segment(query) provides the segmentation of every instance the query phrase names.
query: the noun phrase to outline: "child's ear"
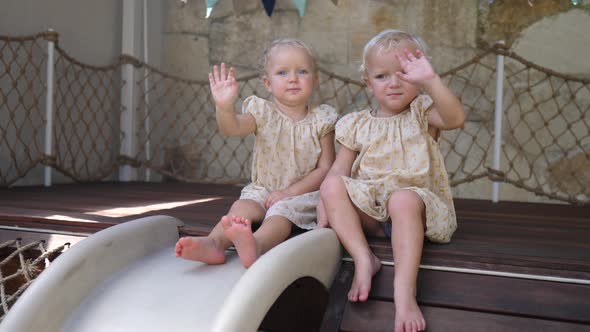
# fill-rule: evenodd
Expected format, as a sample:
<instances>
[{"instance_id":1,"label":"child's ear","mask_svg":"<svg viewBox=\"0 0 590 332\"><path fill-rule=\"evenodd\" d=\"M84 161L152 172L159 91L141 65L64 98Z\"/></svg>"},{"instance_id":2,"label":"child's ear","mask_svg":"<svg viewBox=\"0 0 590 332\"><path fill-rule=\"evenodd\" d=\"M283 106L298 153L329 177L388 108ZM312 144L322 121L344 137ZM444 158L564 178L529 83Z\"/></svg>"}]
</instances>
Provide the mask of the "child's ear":
<instances>
[{"instance_id":1,"label":"child's ear","mask_svg":"<svg viewBox=\"0 0 590 332\"><path fill-rule=\"evenodd\" d=\"M269 79L267 77L265 73L262 77L262 81L265 87L268 92L272 92L271 90L270 83Z\"/></svg>"},{"instance_id":2,"label":"child's ear","mask_svg":"<svg viewBox=\"0 0 590 332\"><path fill-rule=\"evenodd\" d=\"M320 82L319 76L319 72L315 72L314 75L314 82L313 87L315 88L319 88L319 80Z\"/></svg>"},{"instance_id":3,"label":"child's ear","mask_svg":"<svg viewBox=\"0 0 590 332\"><path fill-rule=\"evenodd\" d=\"M369 92L373 93L372 87L370 81L366 75L363 75L363 80L365 83Z\"/></svg>"}]
</instances>

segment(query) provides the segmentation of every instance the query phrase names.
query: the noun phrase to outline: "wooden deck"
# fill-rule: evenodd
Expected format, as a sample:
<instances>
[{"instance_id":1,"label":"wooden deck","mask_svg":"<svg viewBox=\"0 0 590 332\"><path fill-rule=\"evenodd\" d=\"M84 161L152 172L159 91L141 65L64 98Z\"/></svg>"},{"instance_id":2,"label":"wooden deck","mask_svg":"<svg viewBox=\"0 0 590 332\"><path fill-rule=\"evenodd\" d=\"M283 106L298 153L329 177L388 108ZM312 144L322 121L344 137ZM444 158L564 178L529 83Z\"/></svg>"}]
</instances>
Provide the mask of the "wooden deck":
<instances>
[{"instance_id":1,"label":"wooden deck","mask_svg":"<svg viewBox=\"0 0 590 332\"><path fill-rule=\"evenodd\" d=\"M493 203L486 201L457 199L456 204L459 227L450 244L425 244L418 284L418 299L427 319L430 331L590 331L590 207L520 203ZM205 235L238 196L240 188L235 186L174 183L151 184L147 183L94 183L86 184L56 185L52 187L22 187L0 190L0 239L20 236L45 237L49 235L31 231L41 229L69 241L84 238L75 233L92 233L115 224L149 215L162 214L177 217L187 225L180 230L182 234ZM349 260L345 260L330 293L329 301L318 297L317 303L328 303L321 331L391 331L394 312L392 294L393 269L391 247L387 239L370 239L371 246L384 263L382 269L376 276L369 301L360 305L346 302L346 294L352 278L353 266ZM301 297L301 290L316 287L306 280L298 291L290 291L290 299L282 300L283 306L273 307L272 314L282 318L301 315L285 314L285 310L294 310L296 300L302 307L310 297ZM265 330L285 330L279 326L289 326L288 331L310 330L309 325L276 323L278 318L267 317Z\"/></svg>"}]
</instances>

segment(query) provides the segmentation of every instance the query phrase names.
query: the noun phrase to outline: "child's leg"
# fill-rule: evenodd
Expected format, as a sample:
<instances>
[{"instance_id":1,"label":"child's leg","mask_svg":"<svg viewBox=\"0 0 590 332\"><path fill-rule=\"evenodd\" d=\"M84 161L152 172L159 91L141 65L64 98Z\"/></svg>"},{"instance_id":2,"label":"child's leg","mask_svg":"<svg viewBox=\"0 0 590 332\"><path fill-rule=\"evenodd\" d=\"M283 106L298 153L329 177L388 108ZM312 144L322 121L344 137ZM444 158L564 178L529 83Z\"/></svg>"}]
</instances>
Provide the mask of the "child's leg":
<instances>
[{"instance_id":1,"label":"child's leg","mask_svg":"<svg viewBox=\"0 0 590 332\"><path fill-rule=\"evenodd\" d=\"M425 329L426 324L422 313L416 302L416 283L422 251L424 234L424 216L425 206L419 195L409 190L402 190L393 193L388 202L388 211L392 220L392 246L395 265L394 292L394 297L396 313L395 318L395 331L421 331Z\"/></svg>"},{"instance_id":2,"label":"child's leg","mask_svg":"<svg viewBox=\"0 0 590 332\"><path fill-rule=\"evenodd\" d=\"M185 237L178 240L175 249L176 256L191 260L202 262L209 264L221 264L225 262L224 252L232 244L225 234L225 229L230 228L232 224L231 216L238 216L258 221L264 219L265 211L260 204L252 200L243 199L234 202L227 215L223 216L211 232L207 237Z\"/></svg>"},{"instance_id":3,"label":"child's leg","mask_svg":"<svg viewBox=\"0 0 590 332\"><path fill-rule=\"evenodd\" d=\"M225 234L229 240L233 242L242 263L246 268L250 267L260 256L277 245L282 242L290 235L292 227L292 223L286 218L282 216L274 215L265 220L257 231L253 234L251 228L251 223L248 219L235 217L231 226L225 230Z\"/></svg>"},{"instance_id":4,"label":"child's leg","mask_svg":"<svg viewBox=\"0 0 590 332\"><path fill-rule=\"evenodd\" d=\"M371 286L372 277L378 272L381 266L379 259L372 253L365 237L364 232L371 235L383 235L383 231L379 222L358 211L350 199L343 181L339 176L330 176L325 179L321 186L320 193L325 209L329 224L336 233L340 241L348 252L352 257L355 265L355 272L351 288L348 294L349 300L353 302L367 300Z\"/></svg>"}]
</instances>

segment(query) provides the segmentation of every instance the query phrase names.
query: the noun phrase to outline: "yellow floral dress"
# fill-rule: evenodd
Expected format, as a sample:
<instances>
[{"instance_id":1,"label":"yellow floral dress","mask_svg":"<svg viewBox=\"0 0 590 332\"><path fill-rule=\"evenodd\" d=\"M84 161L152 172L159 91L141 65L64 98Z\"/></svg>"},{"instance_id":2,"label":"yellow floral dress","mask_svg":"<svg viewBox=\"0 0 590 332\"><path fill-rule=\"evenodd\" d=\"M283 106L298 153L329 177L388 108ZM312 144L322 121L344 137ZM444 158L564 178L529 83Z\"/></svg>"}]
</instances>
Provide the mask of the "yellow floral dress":
<instances>
[{"instance_id":1,"label":"yellow floral dress","mask_svg":"<svg viewBox=\"0 0 590 332\"><path fill-rule=\"evenodd\" d=\"M305 118L299 121L293 120L281 112L273 102L252 95L243 102L242 113L249 113L256 119L256 138L253 152L252 169L252 182L243 189L240 199L251 199L262 205L271 192L284 189L301 179L316 168L321 152L320 139L334 131L335 125L338 115L334 108L324 104L316 107L310 108ZM316 191L297 196L285 198L270 207L266 214L266 218L275 215L284 216L300 228L311 229L316 226L316 209L320 194Z\"/></svg>"},{"instance_id":2,"label":"yellow floral dress","mask_svg":"<svg viewBox=\"0 0 590 332\"><path fill-rule=\"evenodd\" d=\"M376 117L370 109L345 115L336 125L336 138L339 143L358 154L353 164L350 177L343 176L348 193L353 203L361 210L378 221L385 222L390 218L387 209L387 202L393 192L401 189L412 190L420 196L425 204L426 224L425 237L431 241L443 243L449 242L457 226L455 211L447 173L438 144L429 134L426 114L433 102L428 95L419 95L405 111L391 117Z\"/></svg>"}]
</instances>

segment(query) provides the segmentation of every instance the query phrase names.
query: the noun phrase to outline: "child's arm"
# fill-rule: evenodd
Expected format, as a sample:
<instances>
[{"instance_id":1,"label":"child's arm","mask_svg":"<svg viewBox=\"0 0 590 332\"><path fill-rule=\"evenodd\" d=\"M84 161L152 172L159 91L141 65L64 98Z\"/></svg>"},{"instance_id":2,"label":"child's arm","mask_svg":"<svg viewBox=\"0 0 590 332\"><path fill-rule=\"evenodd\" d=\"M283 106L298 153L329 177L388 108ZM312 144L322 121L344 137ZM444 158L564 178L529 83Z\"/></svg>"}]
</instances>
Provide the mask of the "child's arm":
<instances>
[{"instance_id":1,"label":"child's arm","mask_svg":"<svg viewBox=\"0 0 590 332\"><path fill-rule=\"evenodd\" d=\"M316 215L317 215L316 219L317 227L320 228L325 228L329 226L327 215L325 211L325 208L322 200L320 196L316 210Z\"/></svg>"},{"instance_id":2,"label":"child's arm","mask_svg":"<svg viewBox=\"0 0 590 332\"><path fill-rule=\"evenodd\" d=\"M226 78L226 65L222 62L220 72L217 66L214 66L213 73L209 73L209 79L211 92L215 103L216 111L216 118L221 134L228 136L245 136L255 132L256 128L256 123L254 117L249 114L236 114L235 107L235 102L238 96L238 92L237 83L234 76L234 70L232 66L229 71Z\"/></svg>"},{"instance_id":3,"label":"child's arm","mask_svg":"<svg viewBox=\"0 0 590 332\"><path fill-rule=\"evenodd\" d=\"M353 163L356 158L357 154L356 152L349 149L344 146L341 146L335 161L329 171L327 176L350 176ZM318 203L317 212L317 223L318 227L328 227L328 221L324 206L321 197Z\"/></svg>"},{"instance_id":4,"label":"child's arm","mask_svg":"<svg viewBox=\"0 0 590 332\"><path fill-rule=\"evenodd\" d=\"M356 158L358 153L350 149L343 145L341 145L337 157L329 171L327 176L345 176L350 177L351 173L352 166Z\"/></svg>"},{"instance_id":5,"label":"child's arm","mask_svg":"<svg viewBox=\"0 0 590 332\"><path fill-rule=\"evenodd\" d=\"M320 139L321 153L316 168L305 176L284 190L272 192L265 202L265 207L268 208L278 201L286 197L291 197L318 190L321 183L330 169L331 166L335 159L334 136L334 132L331 132Z\"/></svg>"},{"instance_id":6,"label":"child's arm","mask_svg":"<svg viewBox=\"0 0 590 332\"><path fill-rule=\"evenodd\" d=\"M410 52L397 56L403 71L396 74L405 81L416 85L421 88L432 98L434 105L432 109L428 112L428 121L429 125L440 129L447 130L462 127L465 117L462 103L459 100L442 81L440 77L434 71L430 63L419 50L416 52L417 58Z\"/></svg>"}]
</instances>

